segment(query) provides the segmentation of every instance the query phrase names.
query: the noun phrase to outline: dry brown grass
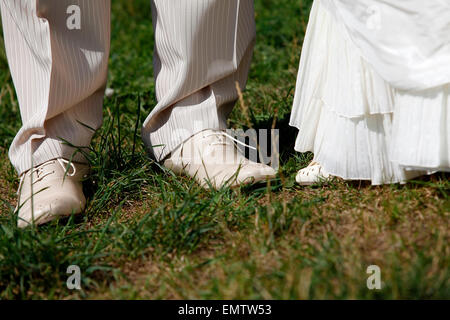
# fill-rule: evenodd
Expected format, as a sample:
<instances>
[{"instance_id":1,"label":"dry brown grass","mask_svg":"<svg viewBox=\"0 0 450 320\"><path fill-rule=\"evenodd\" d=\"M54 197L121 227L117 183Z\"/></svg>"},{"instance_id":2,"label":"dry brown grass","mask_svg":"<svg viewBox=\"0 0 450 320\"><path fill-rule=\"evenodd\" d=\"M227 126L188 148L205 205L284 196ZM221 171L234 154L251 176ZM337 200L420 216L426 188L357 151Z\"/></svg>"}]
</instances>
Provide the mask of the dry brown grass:
<instances>
[{"instance_id":1,"label":"dry brown grass","mask_svg":"<svg viewBox=\"0 0 450 320\"><path fill-rule=\"evenodd\" d=\"M361 187L350 186L339 180L330 187L300 188L272 195L274 201L284 201L287 205L299 198L306 202L311 201L316 203L311 207L311 217L305 221L294 219L288 230L269 247L270 231L267 225L263 223L244 231L226 230L224 238L219 241L211 242L191 255L174 256L168 261L162 261L150 254L145 258L134 261L126 261L120 267L127 278L113 285L113 289L99 293L98 298L108 298L127 293L143 298L194 299L206 297L201 293L219 291L224 300L248 296L250 289L245 285L256 287L261 297L269 299L295 297L299 298L340 296L344 281L349 298L356 298L360 292L366 266L374 264L382 267L384 279L389 282L396 276L395 270L402 268L407 272L423 250L432 260L431 267L427 269L426 278L419 281L432 281L437 278L448 283L447 274L443 267L448 265L450 253L449 202L435 188L417 185L372 187L365 184ZM331 272L329 286L316 286L312 295L312 281L321 273L314 264L320 255L329 255L331 260L336 259L336 266L339 270L334 276ZM280 288L269 278L281 270L285 278L284 286ZM259 204L268 205L267 198L261 198ZM323 245L332 240L336 244L330 247Z\"/></svg>"}]
</instances>

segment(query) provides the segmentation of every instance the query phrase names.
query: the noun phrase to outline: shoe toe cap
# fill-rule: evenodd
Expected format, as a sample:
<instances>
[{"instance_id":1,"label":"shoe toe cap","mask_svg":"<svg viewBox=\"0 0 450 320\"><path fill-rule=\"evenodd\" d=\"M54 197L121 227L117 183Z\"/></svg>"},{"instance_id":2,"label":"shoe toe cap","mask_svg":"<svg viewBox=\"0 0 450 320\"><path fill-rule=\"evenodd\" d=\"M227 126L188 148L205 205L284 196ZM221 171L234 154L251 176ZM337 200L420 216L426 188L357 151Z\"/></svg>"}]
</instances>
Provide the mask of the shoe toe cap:
<instances>
[{"instance_id":1,"label":"shoe toe cap","mask_svg":"<svg viewBox=\"0 0 450 320\"><path fill-rule=\"evenodd\" d=\"M39 199L39 202L35 202L32 209L31 204L26 203L23 207L19 209L18 218L18 227L23 228L29 226L34 222L37 225L43 224L62 216L66 216L79 213L85 208L85 199L72 194L56 194L48 199Z\"/></svg>"},{"instance_id":2,"label":"shoe toe cap","mask_svg":"<svg viewBox=\"0 0 450 320\"><path fill-rule=\"evenodd\" d=\"M237 180L243 183L249 183L261 181L267 179L273 179L276 175L276 171L272 167L262 164L252 163L242 168L239 173Z\"/></svg>"}]
</instances>

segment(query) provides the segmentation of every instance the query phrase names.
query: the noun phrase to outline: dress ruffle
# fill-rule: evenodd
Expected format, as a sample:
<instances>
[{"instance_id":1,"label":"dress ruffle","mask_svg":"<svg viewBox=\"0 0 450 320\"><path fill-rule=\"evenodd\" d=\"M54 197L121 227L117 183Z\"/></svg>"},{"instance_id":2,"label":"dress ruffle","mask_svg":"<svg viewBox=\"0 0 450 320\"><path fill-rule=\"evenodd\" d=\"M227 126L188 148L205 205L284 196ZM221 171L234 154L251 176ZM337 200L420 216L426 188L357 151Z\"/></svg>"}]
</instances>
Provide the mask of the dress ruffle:
<instances>
[{"instance_id":1,"label":"dress ruffle","mask_svg":"<svg viewBox=\"0 0 450 320\"><path fill-rule=\"evenodd\" d=\"M304 43L290 124L300 129L295 148L299 152L313 151L316 159L329 173L347 179L370 180L375 184L403 182L416 176L436 171L447 171L450 167L450 134L449 130L450 116L450 85L413 93L397 90L382 78L363 58L358 47L352 42L344 26L319 1L315 1L311 13L310 21Z\"/></svg>"}]
</instances>

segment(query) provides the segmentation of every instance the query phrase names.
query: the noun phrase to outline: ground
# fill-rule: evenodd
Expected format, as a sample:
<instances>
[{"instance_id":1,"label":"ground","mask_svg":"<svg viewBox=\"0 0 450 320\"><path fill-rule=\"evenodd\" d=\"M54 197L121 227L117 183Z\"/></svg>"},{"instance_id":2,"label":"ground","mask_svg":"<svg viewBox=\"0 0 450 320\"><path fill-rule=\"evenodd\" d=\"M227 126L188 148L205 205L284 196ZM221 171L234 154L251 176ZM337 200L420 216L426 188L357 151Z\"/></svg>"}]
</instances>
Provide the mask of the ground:
<instances>
[{"instance_id":1,"label":"ground","mask_svg":"<svg viewBox=\"0 0 450 320\"><path fill-rule=\"evenodd\" d=\"M292 151L296 130L287 126L301 47L312 1L256 0L257 42L248 87L243 96L244 104L237 105L229 121L231 128L271 128L273 122L281 131L281 168L279 178L269 184L231 190L205 191L189 179L176 177L147 157L137 129L155 104L152 62L153 46L149 0L114 0L112 19L112 48L108 86L116 91L104 102L105 123L94 139L90 156L93 176L84 184L89 206L82 217L52 223L38 229L18 230L14 214L18 179L7 157L8 147L20 125L20 116L1 40L0 62L0 299L18 298L25 299L180 299L411 299L450 298L449 199L449 175L440 174L416 180L404 185L371 186L367 183L347 182L337 179L326 185L299 187L294 184L296 170L306 165L311 158L309 154L300 155ZM79 265L82 273L82 291L72 291L66 287L68 265ZM366 268L371 265L380 266L382 290L368 290Z\"/></svg>"}]
</instances>

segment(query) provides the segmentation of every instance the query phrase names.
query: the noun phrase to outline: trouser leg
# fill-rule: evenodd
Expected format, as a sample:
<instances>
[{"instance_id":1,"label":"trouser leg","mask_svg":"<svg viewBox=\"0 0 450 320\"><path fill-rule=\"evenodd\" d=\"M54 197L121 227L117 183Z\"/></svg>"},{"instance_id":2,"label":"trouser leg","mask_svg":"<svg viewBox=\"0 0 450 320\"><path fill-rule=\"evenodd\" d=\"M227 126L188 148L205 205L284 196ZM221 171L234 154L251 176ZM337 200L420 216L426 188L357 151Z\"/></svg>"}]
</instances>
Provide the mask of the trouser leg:
<instances>
[{"instance_id":1,"label":"trouser leg","mask_svg":"<svg viewBox=\"0 0 450 320\"><path fill-rule=\"evenodd\" d=\"M99 128L102 122L102 111L103 95L107 77L107 67L110 44L110 0L0 0L6 50L11 72L18 98L23 125L12 143L9 155L14 166L20 174L35 166L55 158L64 157L76 161L85 162L84 158L79 152L72 158L76 149L69 145L84 147L89 145L95 129Z\"/></svg>"},{"instance_id":2,"label":"trouser leg","mask_svg":"<svg viewBox=\"0 0 450 320\"><path fill-rule=\"evenodd\" d=\"M237 98L236 81L243 90L246 83L252 56L255 36L255 28L253 0L152 0L152 7L155 36L155 68L157 105L143 124L143 140L157 160L162 160L179 145L194 134L206 129L226 129L226 120L234 105Z\"/></svg>"}]
</instances>

